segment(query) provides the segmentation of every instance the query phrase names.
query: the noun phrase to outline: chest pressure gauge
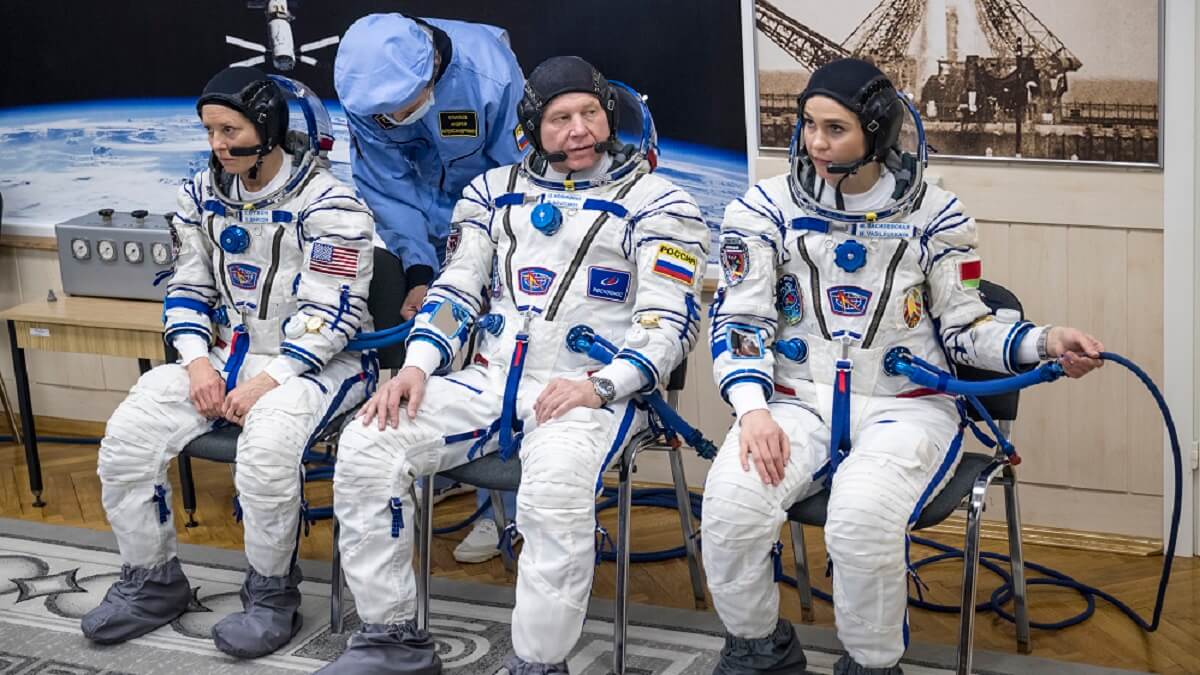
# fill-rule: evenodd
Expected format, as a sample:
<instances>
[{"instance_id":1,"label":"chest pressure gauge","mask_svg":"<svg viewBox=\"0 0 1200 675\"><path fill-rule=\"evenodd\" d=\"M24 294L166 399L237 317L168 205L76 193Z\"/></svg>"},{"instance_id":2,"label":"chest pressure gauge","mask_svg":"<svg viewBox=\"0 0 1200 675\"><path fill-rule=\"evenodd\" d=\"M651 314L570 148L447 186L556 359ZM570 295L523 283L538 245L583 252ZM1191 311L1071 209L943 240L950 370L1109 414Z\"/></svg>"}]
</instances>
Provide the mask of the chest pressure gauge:
<instances>
[{"instance_id":1,"label":"chest pressure gauge","mask_svg":"<svg viewBox=\"0 0 1200 675\"><path fill-rule=\"evenodd\" d=\"M100 240L97 245L97 251L101 260L108 262L114 261L116 257L116 248L114 242L109 240Z\"/></svg>"},{"instance_id":2,"label":"chest pressure gauge","mask_svg":"<svg viewBox=\"0 0 1200 675\"><path fill-rule=\"evenodd\" d=\"M71 248L73 257L78 260L86 260L91 258L91 248L87 239L80 238L76 238L71 240Z\"/></svg>"},{"instance_id":3,"label":"chest pressure gauge","mask_svg":"<svg viewBox=\"0 0 1200 675\"><path fill-rule=\"evenodd\" d=\"M142 244L134 241L130 241L124 243L124 253L126 260L130 263L137 264L142 262L144 253L143 252Z\"/></svg>"}]
</instances>

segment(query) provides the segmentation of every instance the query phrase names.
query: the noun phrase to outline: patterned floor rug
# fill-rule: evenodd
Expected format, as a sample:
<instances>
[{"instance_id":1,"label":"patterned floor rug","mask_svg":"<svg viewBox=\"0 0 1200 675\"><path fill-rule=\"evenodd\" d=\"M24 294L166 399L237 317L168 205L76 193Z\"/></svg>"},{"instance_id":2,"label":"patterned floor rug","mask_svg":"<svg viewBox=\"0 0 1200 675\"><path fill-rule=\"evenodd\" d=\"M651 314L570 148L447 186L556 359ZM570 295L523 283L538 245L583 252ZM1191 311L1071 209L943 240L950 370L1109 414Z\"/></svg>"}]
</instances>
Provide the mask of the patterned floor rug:
<instances>
[{"instance_id":1,"label":"patterned floor rug","mask_svg":"<svg viewBox=\"0 0 1200 675\"><path fill-rule=\"evenodd\" d=\"M359 625L351 604L347 609L346 633L333 634L329 625L329 563L303 561L303 630L284 648L272 656L252 661L238 661L217 651L208 636L212 625L227 613L241 608L238 596L244 558L234 552L182 545L180 555L195 594L191 609L172 624L130 643L108 647L94 645L80 636L78 618L97 604L121 570L111 534L0 519L0 675L83 674L193 675L227 673L266 675L315 671L342 652L348 634ZM434 579L431 623L447 675L491 675L508 653L512 589ZM631 675L711 674L722 644L719 622L709 613L636 606L631 609L627 671ZM598 601L567 664L574 675L605 675L611 671L611 604ZM1092 675L1121 672L1031 658L983 652L977 658L978 673L1076 673ZM810 673L828 674L840 653L830 628L797 627L808 649ZM914 645L903 664L906 675L949 674L954 651L943 647Z\"/></svg>"}]
</instances>

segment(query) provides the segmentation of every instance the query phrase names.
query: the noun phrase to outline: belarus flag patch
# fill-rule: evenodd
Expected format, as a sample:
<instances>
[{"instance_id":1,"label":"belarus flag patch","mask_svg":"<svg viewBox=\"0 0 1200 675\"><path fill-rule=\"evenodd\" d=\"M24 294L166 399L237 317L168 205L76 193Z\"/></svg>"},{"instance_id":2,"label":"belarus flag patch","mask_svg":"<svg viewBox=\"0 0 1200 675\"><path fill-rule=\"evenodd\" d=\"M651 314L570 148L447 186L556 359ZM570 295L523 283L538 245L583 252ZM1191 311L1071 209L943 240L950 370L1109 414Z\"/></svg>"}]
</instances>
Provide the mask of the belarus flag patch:
<instances>
[{"instance_id":1,"label":"belarus flag patch","mask_svg":"<svg viewBox=\"0 0 1200 675\"><path fill-rule=\"evenodd\" d=\"M959 264L960 284L965 289L978 289L980 284L982 264L980 258L974 258L961 261Z\"/></svg>"}]
</instances>

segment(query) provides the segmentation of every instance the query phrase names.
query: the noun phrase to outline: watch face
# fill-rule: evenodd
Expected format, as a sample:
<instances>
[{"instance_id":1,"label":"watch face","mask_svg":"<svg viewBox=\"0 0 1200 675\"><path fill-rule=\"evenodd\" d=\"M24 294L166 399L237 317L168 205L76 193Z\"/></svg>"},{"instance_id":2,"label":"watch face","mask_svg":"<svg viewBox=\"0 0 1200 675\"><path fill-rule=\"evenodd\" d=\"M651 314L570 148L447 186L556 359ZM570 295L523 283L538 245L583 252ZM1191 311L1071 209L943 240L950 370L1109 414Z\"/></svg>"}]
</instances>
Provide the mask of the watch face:
<instances>
[{"instance_id":1,"label":"watch face","mask_svg":"<svg viewBox=\"0 0 1200 675\"><path fill-rule=\"evenodd\" d=\"M100 240L97 246L97 251L100 258L108 263L116 259L116 248L114 242L107 240Z\"/></svg>"},{"instance_id":2,"label":"watch face","mask_svg":"<svg viewBox=\"0 0 1200 675\"><path fill-rule=\"evenodd\" d=\"M132 241L124 243L124 254L127 261L131 263L141 263L143 259L143 249L141 243Z\"/></svg>"},{"instance_id":3,"label":"watch face","mask_svg":"<svg viewBox=\"0 0 1200 675\"><path fill-rule=\"evenodd\" d=\"M71 241L71 247L73 258L80 260L85 260L90 258L91 254L91 247L87 239L77 238Z\"/></svg>"},{"instance_id":4,"label":"watch face","mask_svg":"<svg viewBox=\"0 0 1200 675\"><path fill-rule=\"evenodd\" d=\"M593 378L592 380L596 394L606 403L612 401L615 396L615 386L610 380L602 378Z\"/></svg>"}]
</instances>

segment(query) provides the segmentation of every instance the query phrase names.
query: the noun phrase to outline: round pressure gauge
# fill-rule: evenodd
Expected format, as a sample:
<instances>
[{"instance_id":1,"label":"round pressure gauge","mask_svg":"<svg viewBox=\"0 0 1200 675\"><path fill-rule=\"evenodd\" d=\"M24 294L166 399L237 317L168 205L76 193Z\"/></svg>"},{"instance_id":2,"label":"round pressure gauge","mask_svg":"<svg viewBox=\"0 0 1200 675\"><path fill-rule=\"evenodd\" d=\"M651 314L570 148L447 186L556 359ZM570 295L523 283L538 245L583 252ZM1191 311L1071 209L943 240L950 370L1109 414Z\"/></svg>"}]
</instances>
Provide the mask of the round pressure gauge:
<instances>
[{"instance_id":1,"label":"round pressure gauge","mask_svg":"<svg viewBox=\"0 0 1200 675\"><path fill-rule=\"evenodd\" d=\"M124 243L124 251L125 259L130 263L136 264L143 262L143 250L141 242L130 241Z\"/></svg>"},{"instance_id":2,"label":"round pressure gauge","mask_svg":"<svg viewBox=\"0 0 1200 675\"><path fill-rule=\"evenodd\" d=\"M158 265L166 265L170 263L171 255L170 249L168 245L162 242L153 242L151 248L151 253L153 262Z\"/></svg>"},{"instance_id":3,"label":"round pressure gauge","mask_svg":"<svg viewBox=\"0 0 1200 675\"><path fill-rule=\"evenodd\" d=\"M113 241L107 240L100 240L97 245L97 252L102 261L110 262L114 261L116 257L116 249Z\"/></svg>"},{"instance_id":4,"label":"round pressure gauge","mask_svg":"<svg viewBox=\"0 0 1200 675\"><path fill-rule=\"evenodd\" d=\"M80 238L76 238L71 240L71 248L73 257L78 260L88 260L91 256L91 247L87 239Z\"/></svg>"}]
</instances>

